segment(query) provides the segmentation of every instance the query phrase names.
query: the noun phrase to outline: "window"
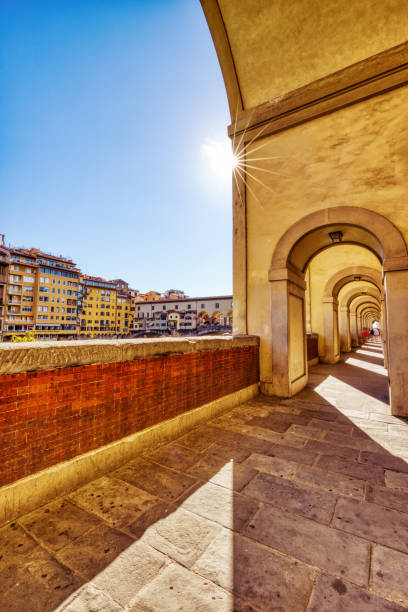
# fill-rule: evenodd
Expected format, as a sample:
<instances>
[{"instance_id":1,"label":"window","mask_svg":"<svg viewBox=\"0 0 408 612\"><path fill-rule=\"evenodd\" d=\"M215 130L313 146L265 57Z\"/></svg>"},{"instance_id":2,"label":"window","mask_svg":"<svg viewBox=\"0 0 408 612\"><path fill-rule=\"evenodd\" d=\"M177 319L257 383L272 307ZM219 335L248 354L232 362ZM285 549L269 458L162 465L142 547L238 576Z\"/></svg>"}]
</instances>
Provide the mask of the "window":
<instances>
[{"instance_id":1,"label":"window","mask_svg":"<svg viewBox=\"0 0 408 612\"><path fill-rule=\"evenodd\" d=\"M191 309L191 305L189 303L188 308L189 309Z\"/></svg>"},{"instance_id":2,"label":"window","mask_svg":"<svg viewBox=\"0 0 408 612\"><path fill-rule=\"evenodd\" d=\"M154 305L152 305L151 308L152 312L155 308Z\"/></svg>"},{"instance_id":3,"label":"window","mask_svg":"<svg viewBox=\"0 0 408 612\"><path fill-rule=\"evenodd\" d=\"M24 286L23 289L24 292L32 293L33 291L33 287L30 287Z\"/></svg>"},{"instance_id":4,"label":"window","mask_svg":"<svg viewBox=\"0 0 408 612\"><path fill-rule=\"evenodd\" d=\"M163 309L164 310L166 310L166 306L164 304Z\"/></svg>"},{"instance_id":5,"label":"window","mask_svg":"<svg viewBox=\"0 0 408 612\"><path fill-rule=\"evenodd\" d=\"M205 309L205 304L201 304L201 309Z\"/></svg>"},{"instance_id":6,"label":"window","mask_svg":"<svg viewBox=\"0 0 408 612\"><path fill-rule=\"evenodd\" d=\"M179 306L177 305L175 305L175 309L178 310Z\"/></svg>"},{"instance_id":7,"label":"window","mask_svg":"<svg viewBox=\"0 0 408 612\"><path fill-rule=\"evenodd\" d=\"M48 312L48 306L38 306L38 311L41 312Z\"/></svg>"},{"instance_id":8,"label":"window","mask_svg":"<svg viewBox=\"0 0 408 612\"><path fill-rule=\"evenodd\" d=\"M19 271L19 266L17 265L12 265L10 266L11 270L15 271Z\"/></svg>"},{"instance_id":9,"label":"window","mask_svg":"<svg viewBox=\"0 0 408 612\"><path fill-rule=\"evenodd\" d=\"M40 283L46 284L50 282L48 281L51 280L47 277L40 276Z\"/></svg>"},{"instance_id":10,"label":"window","mask_svg":"<svg viewBox=\"0 0 408 612\"><path fill-rule=\"evenodd\" d=\"M219 303L215 303L215 308L219 308Z\"/></svg>"}]
</instances>

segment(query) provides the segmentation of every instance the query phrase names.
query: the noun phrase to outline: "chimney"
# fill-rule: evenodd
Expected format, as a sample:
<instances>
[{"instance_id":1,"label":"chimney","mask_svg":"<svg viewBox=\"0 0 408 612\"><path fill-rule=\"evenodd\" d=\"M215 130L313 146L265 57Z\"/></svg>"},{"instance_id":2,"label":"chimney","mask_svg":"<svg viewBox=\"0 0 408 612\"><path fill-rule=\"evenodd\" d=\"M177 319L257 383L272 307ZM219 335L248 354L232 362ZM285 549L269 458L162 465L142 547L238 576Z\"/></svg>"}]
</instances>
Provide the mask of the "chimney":
<instances>
[{"instance_id":1,"label":"chimney","mask_svg":"<svg viewBox=\"0 0 408 612\"><path fill-rule=\"evenodd\" d=\"M5 236L4 234L0 234L0 244L1 246L5 246Z\"/></svg>"}]
</instances>

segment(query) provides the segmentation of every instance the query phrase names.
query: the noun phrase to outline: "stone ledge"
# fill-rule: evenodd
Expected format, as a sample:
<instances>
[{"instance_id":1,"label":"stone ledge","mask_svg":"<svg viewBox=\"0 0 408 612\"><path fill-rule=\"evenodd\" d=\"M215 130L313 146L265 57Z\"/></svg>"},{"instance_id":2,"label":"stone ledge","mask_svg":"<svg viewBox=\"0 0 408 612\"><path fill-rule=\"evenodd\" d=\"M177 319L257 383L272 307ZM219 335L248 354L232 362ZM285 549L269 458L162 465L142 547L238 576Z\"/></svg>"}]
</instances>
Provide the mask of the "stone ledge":
<instances>
[{"instance_id":1,"label":"stone ledge","mask_svg":"<svg viewBox=\"0 0 408 612\"><path fill-rule=\"evenodd\" d=\"M185 337L181 338L120 340L97 340L57 341L30 343L0 344L0 375L21 373L31 371L56 369L69 367L95 364L120 362L164 356L171 354L182 354L206 351L226 350L234 348L259 345L259 338L255 336L229 336Z\"/></svg>"}]
</instances>

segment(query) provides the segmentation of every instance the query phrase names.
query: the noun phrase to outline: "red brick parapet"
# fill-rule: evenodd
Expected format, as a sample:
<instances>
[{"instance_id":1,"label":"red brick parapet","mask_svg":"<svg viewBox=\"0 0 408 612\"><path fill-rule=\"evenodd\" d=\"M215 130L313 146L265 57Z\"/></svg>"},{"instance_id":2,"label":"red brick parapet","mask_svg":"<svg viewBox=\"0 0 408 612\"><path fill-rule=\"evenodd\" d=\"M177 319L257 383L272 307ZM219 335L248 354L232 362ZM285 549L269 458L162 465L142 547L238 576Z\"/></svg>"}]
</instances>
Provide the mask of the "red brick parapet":
<instances>
[{"instance_id":1,"label":"red brick parapet","mask_svg":"<svg viewBox=\"0 0 408 612\"><path fill-rule=\"evenodd\" d=\"M58 342L16 346L2 345L0 351L0 371L21 369L18 373L0 375L0 486L11 483L19 479L107 444L257 383L259 379L258 354L259 339L255 337L200 338L132 341ZM54 363L54 367L44 368L45 363ZM46 362L46 350L51 351ZM132 359L122 359L126 354ZM88 361L85 365L75 365Z\"/></svg>"}]
</instances>

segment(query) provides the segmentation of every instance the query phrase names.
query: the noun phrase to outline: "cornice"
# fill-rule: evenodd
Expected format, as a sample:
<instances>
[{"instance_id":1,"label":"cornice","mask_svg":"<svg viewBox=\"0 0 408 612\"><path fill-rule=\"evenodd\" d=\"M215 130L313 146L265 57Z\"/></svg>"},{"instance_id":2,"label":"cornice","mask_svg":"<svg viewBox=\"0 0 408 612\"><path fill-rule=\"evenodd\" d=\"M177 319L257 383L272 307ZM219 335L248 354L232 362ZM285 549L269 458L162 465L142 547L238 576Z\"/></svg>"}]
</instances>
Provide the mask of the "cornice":
<instances>
[{"instance_id":1,"label":"cornice","mask_svg":"<svg viewBox=\"0 0 408 612\"><path fill-rule=\"evenodd\" d=\"M350 66L251 109L243 110L237 114L237 120L229 126L228 130L230 138L239 136L243 143L281 131L377 95L407 84L408 80L408 41L402 44L370 57Z\"/></svg>"}]
</instances>

